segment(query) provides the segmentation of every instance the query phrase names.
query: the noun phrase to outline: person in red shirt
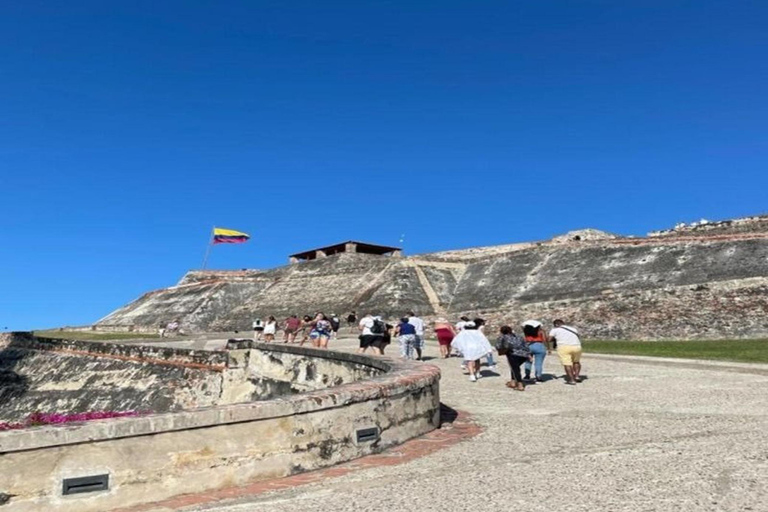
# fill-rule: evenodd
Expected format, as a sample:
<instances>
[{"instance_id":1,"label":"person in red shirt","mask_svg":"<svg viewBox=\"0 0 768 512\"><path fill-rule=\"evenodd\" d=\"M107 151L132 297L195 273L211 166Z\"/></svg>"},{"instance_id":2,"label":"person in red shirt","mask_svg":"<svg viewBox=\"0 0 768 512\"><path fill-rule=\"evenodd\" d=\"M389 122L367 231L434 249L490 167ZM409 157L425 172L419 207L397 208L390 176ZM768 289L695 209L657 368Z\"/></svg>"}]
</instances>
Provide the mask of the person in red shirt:
<instances>
[{"instance_id":1,"label":"person in red shirt","mask_svg":"<svg viewBox=\"0 0 768 512\"><path fill-rule=\"evenodd\" d=\"M541 322L534 320L528 320L523 325L524 338L530 347L531 356L524 366L525 372L524 380L530 380L532 365L535 369L535 380L542 383L543 367L544 360L547 354L551 353L550 344L548 337L545 333Z\"/></svg>"},{"instance_id":2,"label":"person in red shirt","mask_svg":"<svg viewBox=\"0 0 768 512\"><path fill-rule=\"evenodd\" d=\"M298 332L301 326L301 321L298 316L294 314L287 318L284 323L284 343L294 343Z\"/></svg>"}]
</instances>

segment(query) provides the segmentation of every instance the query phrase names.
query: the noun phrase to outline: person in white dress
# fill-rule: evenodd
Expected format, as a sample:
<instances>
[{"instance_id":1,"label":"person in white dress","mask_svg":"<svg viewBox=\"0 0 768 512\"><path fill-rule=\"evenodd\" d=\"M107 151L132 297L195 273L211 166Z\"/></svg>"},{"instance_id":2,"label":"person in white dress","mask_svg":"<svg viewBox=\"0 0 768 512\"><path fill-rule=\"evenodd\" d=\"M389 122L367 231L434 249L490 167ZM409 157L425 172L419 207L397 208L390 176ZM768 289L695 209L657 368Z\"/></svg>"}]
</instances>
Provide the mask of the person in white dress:
<instances>
[{"instance_id":1,"label":"person in white dress","mask_svg":"<svg viewBox=\"0 0 768 512\"><path fill-rule=\"evenodd\" d=\"M469 380L474 382L481 377L480 370L480 359L493 350L488 340L483 333L479 330L474 322L469 322L464 325L463 330L457 334L450 345L461 353L465 364L469 373Z\"/></svg>"}]
</instances>

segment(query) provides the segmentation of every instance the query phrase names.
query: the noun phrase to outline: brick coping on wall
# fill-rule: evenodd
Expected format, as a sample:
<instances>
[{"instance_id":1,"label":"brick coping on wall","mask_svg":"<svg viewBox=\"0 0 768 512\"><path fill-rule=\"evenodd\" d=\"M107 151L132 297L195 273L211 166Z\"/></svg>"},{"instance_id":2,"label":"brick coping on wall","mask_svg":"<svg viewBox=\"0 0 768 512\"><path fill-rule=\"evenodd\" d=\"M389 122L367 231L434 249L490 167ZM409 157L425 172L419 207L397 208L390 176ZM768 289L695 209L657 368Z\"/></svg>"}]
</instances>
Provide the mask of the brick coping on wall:
<instances>
[{"instance_id":1,"label":"brick coping on wall","mask_svg":"<svg viewBox=\"0 0 768 512\"><path fill-rule=\"evenodd\" d=\"M400 465L447 448L474 437L483 432L483 428L475 422L470 414L462 411L456 411L441 404L441 428L435 430L377 454L369 455L331 467L297 474L285 477L255 481L244 485L198 493L178 496L162 501L114 510L111 512L161 512L179 510L189 507L196 507L231 500L253 497L272 492L295 488L320 482L370 468Z\"/></svg>"},{"instance_id":2,"label":"brick coping on wall","mask_svg":"<svg viewBox=\"0 0 768 512\"><path fill-rule=\"evenodd\" d=\"M77 424L51 425L0 432L0 454L5 453L139 436L291 416L332 409L383 397L395 397L415 391L440 379L440 369L433 365L393 359L330 351L305 347L297 347L249 342L247 346L255 350L288 352L304 356L332 359L373 367L385 372L372 378L328 388L262 401L208 407L184 411L91 421ZM151 349L147 347L64 340L43 340L26 333L0 334L0 348L16 347L37 350L67 350L77 346L75 352L100 357L113 350L120 354L127 350L140 354L156 354L158 350L169 357L164 359L207 356L215 360L227 360L227 352L208 352L185 349ZM155 356L140 361L153 365Z\"/></svg>"}]
</instances>

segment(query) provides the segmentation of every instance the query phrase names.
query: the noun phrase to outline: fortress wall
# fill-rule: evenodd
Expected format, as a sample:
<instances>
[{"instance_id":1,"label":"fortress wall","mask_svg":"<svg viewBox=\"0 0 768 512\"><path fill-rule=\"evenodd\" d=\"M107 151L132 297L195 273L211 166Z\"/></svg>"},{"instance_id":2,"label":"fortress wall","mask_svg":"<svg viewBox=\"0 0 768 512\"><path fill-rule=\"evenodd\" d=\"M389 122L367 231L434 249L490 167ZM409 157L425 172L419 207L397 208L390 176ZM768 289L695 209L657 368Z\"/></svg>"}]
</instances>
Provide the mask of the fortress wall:
<instances>
[{"instance_id":1,"label":"fortress wall","mask_svg":"<svg viewBox=\"0 0 768 512\"><path fill-rule=\"evenodd\" d=\"M97 352L103 358L126 363L156 365L166 370L172 365L202 365L222 376L225 391L217 405L148 415L0 431L0 494L7 498L1 508L10 512L35 512L52 509L62 512L95 512L156 501L180 494L211 490L318 469L380 451L439 427L439 368L425 364L291 346L232 341L228 352L205 352L56 340L38 340L25 333L0 334L0 355L11 346L70 358L76 349L87 366ZM109 489L65 496L62 492L64 479L108 474ZM270 400L246 401L262 385L260 397L276 391L280 382L288 393ZM150 386L183 387L183 381L154 381ZM286 389L286 378L304 390ZM359 437L360 430L373 430L369 437ZM116 367L103 367L106 379Z\"/></svg>"},{"instance_id":2,"label":"fortress wall","mask_svg":"<svg viewBox=\"0 0 768 512\"><path fill-rule=\"evenodd\" d=\"M760 337L768 334L768 323L760 318L766 314L768 274L768 240L739 240L727 242L694 242L665 245L631 246L568 246L556 249L550 247L510 254L502 261L496 259L471 264L457 289L452 309L455 313L484 314L497 324L509 322L516 326L528 317L550 321L560 316L583 328L586 336L591 338L642 339L681 339L692 338Z\"/></svg>"},{"instance_id":3,"label":"fortress wall","mask_svg":"<svg viewBox=\"0 0 768 512\"><path fill-rule=\"evenodd\" d=\"M462 314L496 316L504 318L562 316L575 323L584 323L588 337L672 338L677 337L768 337L768 328L756 319L764 299L761 281L744 284L744 280L768 278L768 218L733 220L734 232L722 232L726 224L716 226L711 237L696 227L694 236L658 236L647 238L622 238L589 229L570 233L549 242L511 245L446 252L405 258L391 258L360 254L343 254L268 271L204 272L190 273L181 281L199 283L151 293L100 321L97 326L124 325L128 328L143 329L149 323L179 316L188 330L248 330L253 318L275 315L279 320L292 313L305 314L320 311L343 314L351 310L381 314L392 320L412 309L425 318L448 315L454 318ZM712 299L701 303L702 294L690 295L688 288L710 287ZM736 310L721 303L727 287L727 295L744 306ZM674 320L673 316L654 312L655 307L689 318L689 324ZM744 321L744 326L729 325L730 316Z\"/></svg>"},{"instance_id":4,"label":"fortress wall","mask_svg":"<svg viewBox=\"0 0 768 512\"><path fill-rule=\"evenodd\" d=\"M420 267L424 273L433 289L436 293L440 304L446 307L450 305L453 300L456 287L459 281L456 270L439 268L422 265ZM416 312L419 314L427 314L420 311Z\"/></svg>"},{"instance_id":5,"label":"fortress wall","mask_svg":"<svg viewBox=\"0 0 768 512\"><path fill-rule=\"evenodd\" d=\"M4 334L0 339L0 421L19 421L34 412L51 413L77 413L93 411L138 411L161 412L214 405L222 393L222 372L226 364L226 358L212 353L190 353L167 349L140 348L108 344L42 339L23 334Z\"/></svg>"},{"instance_id":6,"label":"fortress wall","mask_svg":"<svg viewBox=\"0 0 768 512\"><path fill-rule=\"evenodd\" d=\"M186 317L192 314L207 301L210 295L221 286L221 282L211 282L207 283L172 287L148 293L101 319L94 325L121 326L129 327L135 325L158 328L166 324L176 317Z\"/></svg>"},{"instance_id":7,"label":"fortress wall","mask_svg":"<svg viewBox=\"0 0 768 512\"><path fill-rule=\"evenodd\" d=\"M530 287L516 297L522 302L534 302L598 296L606 290L614 290L624 292L655 289L671 286L682 286L713 282L764 276L768 273L768 242L748 240L747 241L679 244L665 246L620 246L569 248L548 252L545 260Z\"/></svg>"},{"instance_id":8,"label":"fortress wall","mask_svg":"<svg viewBox=\"0 0 768 512\"><path fill-rule=\"evenodd\" d=\"M381 368L330 356L322 359L312 359L302 352L298 354L258 343L260 350L251 349L244 351L212 352L105 343L36 338L22 333L5 334L0 341L0 421L20 421L33 412L66 414L99 411L159 413L194 409L230 403L265 400L281 396L333 387L373 377L381 373Z\"/></svg>"},{"instance_id":9,"label":"fortress wall","mask_svg":"<svg viewBox=\"0 0 768 512\"><path fill-rule=\"evenodd\" d=\"M768 278L757 278L743 280L622 293L616 292L588 298L530 303L512 301L503 308L482 310L478 312L490 321L489 333L495 335L499 326L506 324L519 328L522 322L531 318L540 320L549 326L555 318L563 318L580 329L585 338L593 339L660 340L765 338L768 334ZM470 316L479 311L469 311Z\"/></svg>"},{"instance_id":10,"label":"fortress wall","mask_svg":"<svg viewBox=\"0 0 768 512\"><path fill-rule=\"evenodd\" d=\"M370 313L381 315L386 318L398 319L410 309L428 312L429 315L434 313L431 303L419 280L415 269L400 262L388 269L384 276L380 280L378 286L372 289L371 295L358 303L357 309L361 314Z\"/></svg>"}]
</instances>

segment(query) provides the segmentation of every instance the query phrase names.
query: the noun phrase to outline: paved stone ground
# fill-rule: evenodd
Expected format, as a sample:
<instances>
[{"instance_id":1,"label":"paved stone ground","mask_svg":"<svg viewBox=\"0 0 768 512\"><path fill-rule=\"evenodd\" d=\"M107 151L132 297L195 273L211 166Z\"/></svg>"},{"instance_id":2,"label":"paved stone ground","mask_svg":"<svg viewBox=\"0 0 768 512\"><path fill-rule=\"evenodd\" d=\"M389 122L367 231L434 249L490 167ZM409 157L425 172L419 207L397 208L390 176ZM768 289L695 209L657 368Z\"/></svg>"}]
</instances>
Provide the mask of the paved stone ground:
<instances>
[{"instance_id":1,"label":"paved stone ground","mask_svg":"<svg viewBox=\"0 0 768 512\"><path fill-rule=\"evenodd\" d=\"M447 406L469 412L485 431L466 441L399 465L382 465L316 479L299 486L182 508L186 510L226 512L327 510L332 511L549 511L767 511L768 507L768 374L765 367L745 365L681 365L586 355L584 365L587 381L577 386L565 386L561 378L528 387L527 392L515 392L503 387L509 375L505 361L499 367L500 375L484 370L486 377L473 384L460 372L458 359L428 361L442 368L441 397ZM549 357L544 372L562 374L555 357ZM353 350L354 339L334 341L331 348ZM432 341L425 354L435 358L438 350ZM216 348L221 340L210 340L198 348Z\"/></svg>"}]
</instances>

